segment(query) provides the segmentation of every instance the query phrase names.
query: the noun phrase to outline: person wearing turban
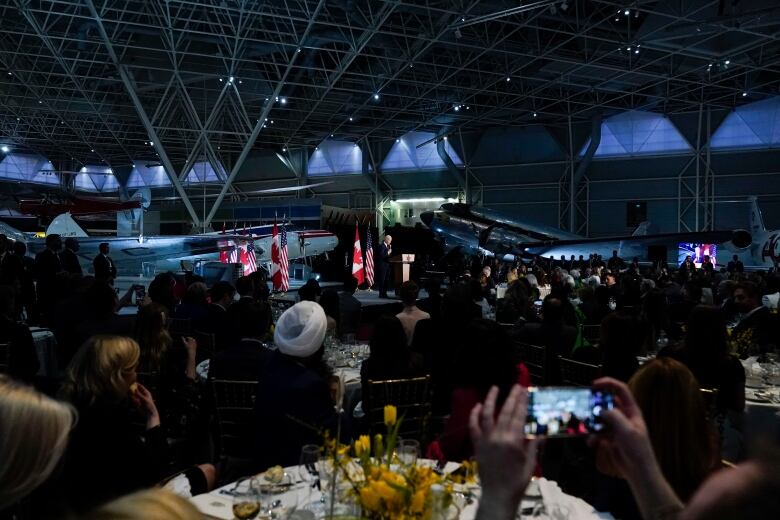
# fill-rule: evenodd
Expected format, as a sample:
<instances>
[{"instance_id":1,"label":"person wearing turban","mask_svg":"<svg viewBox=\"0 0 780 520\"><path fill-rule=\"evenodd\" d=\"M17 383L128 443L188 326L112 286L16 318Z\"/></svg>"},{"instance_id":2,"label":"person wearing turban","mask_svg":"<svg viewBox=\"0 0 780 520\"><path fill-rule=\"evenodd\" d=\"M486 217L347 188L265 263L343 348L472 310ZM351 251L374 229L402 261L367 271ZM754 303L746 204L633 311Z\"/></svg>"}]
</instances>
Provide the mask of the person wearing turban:
<instances>
[{"instance_id":1,"label":"person wearing turban","mask_svg":"<svg viewBox=\"0 0 780 520\"><path fill-rule=\"evenodd\" d=\"M284 312L278 319L274 333L275 351L261 372L256 393L255 405L254 460L257 472L275 465L287 466L298 465L301 447L306 444L321 444L326 430L334 432L337 420L336 409L327 378L321 369L324 340L327 326L327 317L318 302L301 301Z\"/></svg>"}]
</instances>

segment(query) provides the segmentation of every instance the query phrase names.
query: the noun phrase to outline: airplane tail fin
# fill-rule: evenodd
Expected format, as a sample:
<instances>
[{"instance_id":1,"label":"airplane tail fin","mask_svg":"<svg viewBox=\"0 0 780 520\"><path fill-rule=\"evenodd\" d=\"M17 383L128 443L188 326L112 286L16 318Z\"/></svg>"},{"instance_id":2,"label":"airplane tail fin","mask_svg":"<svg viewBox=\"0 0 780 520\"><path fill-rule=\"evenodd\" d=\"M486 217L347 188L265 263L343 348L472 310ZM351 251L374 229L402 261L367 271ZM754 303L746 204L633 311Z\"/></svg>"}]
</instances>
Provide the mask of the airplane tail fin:
<instances>
[{"instance_id":1,"label":"airplane tail fin","mask_svg":"<svg viewBox=\"0 0 780 520\"><path fill-rule=\"evenodd\" d=\"M757 201L757 197L752 196L747 199L750 203L750 229L751 233L755 234L766 230L762 215L759 207Z\"/></svg>"},{"instance_id":2,"label":"airplane tail fin","mask_svg":"<svg viewBox=\"0 0 780 520\"><path fill-rule=\"evenodd\" d=\"M640 223L632 234L632 236L644 236L649 234L649 230L651 225L651 221L645 221Z\"/></svg>"},{"instance_id":3,"label":"airplane tail fin","mask_svg":"<svg viewBox=\"0 0 780 520\"><path fill-rule=\"evenodd\" d=\"M73 219L70 213L65 213L59 215L53 219L46 232L47 235L58 234L62 237L70 237L85 238L89 236Z\"/></svg>"}]
</instances>

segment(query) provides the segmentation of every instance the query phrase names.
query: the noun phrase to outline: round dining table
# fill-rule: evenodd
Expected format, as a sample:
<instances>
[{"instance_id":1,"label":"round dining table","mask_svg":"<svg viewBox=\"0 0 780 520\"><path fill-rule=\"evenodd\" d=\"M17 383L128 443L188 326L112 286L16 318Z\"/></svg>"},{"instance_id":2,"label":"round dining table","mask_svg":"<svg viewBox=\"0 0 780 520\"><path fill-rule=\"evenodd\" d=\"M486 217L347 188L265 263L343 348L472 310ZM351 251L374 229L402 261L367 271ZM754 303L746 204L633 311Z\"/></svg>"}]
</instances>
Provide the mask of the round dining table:
<instances>
[{"instance_id":1,"label":"round dining table","mask_svg":"<svg viewBox=\"0 0 780 520\"><path fill-rule=\"evenodd\" d=\"M614 518L609 513L599 512L582 499L564 493L555 482L544 478L535 478L531 482L520 505L516 518L523 519L556 520L560 519L587 520L606 520ZM312 520L325 517L326 508L322 505L326 498L316 485L302 479L302 467L289 467L285 470L285 478L277 493L265 494L266 500L270 500L272 516L273 520ZM222 520L233 520L232 506L234 497L246 491L249 485L249 479L242 479L201 495L194 496L190 500L206 518ZM476 517L481 491L477 484L466 486L455 486L454 498L453 502L460 506L452 512L461 520L472 520ZM458 469L459 464L449 462L440 470L446 474ZM436 461L421 459L418 464L436 467Z\"/></svg>"}]
</instances>

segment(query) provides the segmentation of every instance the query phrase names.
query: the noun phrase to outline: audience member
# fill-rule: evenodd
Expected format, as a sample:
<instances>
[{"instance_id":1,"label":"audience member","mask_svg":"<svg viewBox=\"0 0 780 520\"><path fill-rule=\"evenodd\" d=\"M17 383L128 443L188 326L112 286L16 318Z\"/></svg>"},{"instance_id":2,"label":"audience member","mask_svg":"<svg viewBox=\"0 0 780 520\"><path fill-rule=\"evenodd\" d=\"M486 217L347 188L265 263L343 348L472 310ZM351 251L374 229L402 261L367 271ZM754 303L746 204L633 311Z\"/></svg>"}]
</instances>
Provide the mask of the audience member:
<instances>
[{"instance_id":1,"label":"audience member","mask_svg":"<svg viewBox=\"0 0 780 520\"><path fill-rule=\"evenodd\" d=\"M42 395L31 388L20 384L5 375L0 375L0 467L0 518L34 518L25 513L27 508L19 502L49 478L59 464L67 445L69 435L77 417L70 406Z\"/></svg>"},{"instance_id":2,"label":"audience member","mask_svg":"<svg viewBox=\"0 0 780 520\"><path fill-rule=\"evenodd\" d=\"M404 306L403 310L399 313L396 316L403 326L407 339L408 344L411 345L415 327L418 321L432 318L429 314L419 309L416 304L419 291L417 285L412 281L408 281L403 283L399 291L402 302Z\"/></svg>"},{"instance_id":3,"label":"audience member","mask_svg":"<svg viewBox=\"0 0 780 520\"><path fill-rule=\"evenodd\" d=\"M80 512L125 494L153 485L165 476L168 466L168 448L153 397L144 386L136 382L136 371L140 358L140 348L136 342L128 338L106 335L93 337L80 348L67 370L62 396L78 410L79 418L68 447L60 485L65 492L64 497L75 511ZM207 491L213 484L214 469L209 464L186 471L193 495ZM134 426L136 412L145 419L146 430L139 436Z\"/></svg>"},{"instance_id":4,"label":"audience member","mask_svg":"<svg viewBox=\"0 0 780 520\"><path fill-rule=\"evenodd\" d=\"M277 322L274 334L274 342L278 350L273 353L261 372L256 392L255 413L255 464L258 471L274 465L290 466L298 464L301 447L306 444L321 444L323 430L335 430L337 416L328 381L318 369L322 363L323 341L325 337L327 322L324 311L316 302L304 301L296 304L282 314Z\"/></svg>"},{"instance_id":5,"label":"audience member","mask_svg":"<svg viewBox=\"0 0 780 520\"><path fill-rule=\"evenodd\" d=\"M207 314L206 318L201 326L195 325L196 330L213 334L215 339L215 349L220 350L228 346L235 338L234 333L230 326L230 319L227 310L233 302L235 293L235 289L229 282L219 281L214 284L210 291L210 303L207 308Z\"/></svg>"},{"instance_id":6,"label":"audience member","mask_svg":"<svg viewBox=\"0 0 780 520\"><path fill-rule=\"evenodd\" d=\"M727 267L727 272L732 274L737 273L744 273L744 266L743 262L739 259L738 255L734 254L731 261L728 262Z\"/></svg>"},{"instance_id":7,"label":"audience member","mask_svg":"<svg viewBox=\"0 0 780 520\"><path fill-rule=\"evenodd\" d=\"M51 323L52 319L52 311L59 297L59 291L57 281L57 277L63 270L61 261L59 255L62 248L62 241L60 235L56 234L51 234L46 236L46 249L38 253L35 258L35 269L37 281L36 289L37 291L37 296L42 323L47 325Z\"/></svg>"},{"instance_id":8,"label":"audience member","mask_svg":"<svg viewBox=\"0 0 780 520\"><path fill-rule=\"evenodd\" d=\"M745 371L740 361L729 353L728 337L723 313L716 307L699 305L692 310L686 326L686 334L683 346L679 348L670 347L660 352L659 356L667 355L680 361L689 368L702 388L718 389L718 407L723 410L743 411L745 404Z\"/></svg>"},{"instance_id":9,"label":"audience member","mask_svg":"<svg viewBox=\"0 0 780 520\"><path fill-rule=\"evenodd\" d=\"M208 289L205 283L201 282L195 282L188 286L184 297L181 303L175 309L174 317L178 319L189 319L193 328L206 320L209 313L208 306Z\"/></svg>"},{"instance_id":10,"label":"audience member","mask_svg":"<svg viewBox=\"0 0 780 520\"><path fill-rule=\"evenodd\" d=\"M190 501L171 492L160 489L150 489L141 491L119 498L100 507L88 513L83 519L87 520L201 520L204 516Z\"/></svg>"},{"instance_id":11,"label":"audience member","mask_svg":"<svg viewBox=\"0 0 780 520\"><path fill-rule=\"evenodd\" d=\"M339 334L342 336L346 334L355 334L359 328L362 309L362 304L354 295L357 289L357 281L353 276L349 276L344 280L343 290L339 294L339 307L340 311L339 326Z\"/></svg>"},{"instance_id":12,"label":"audience member","mask_svg":"<svg viewBox=\"0 0 780 520\"><path fill-rule=\"evenodd\" d=\"M94 259L93 262L94 275L96 280L113 285L115 279L117 274L117 270L111 257L109 256L110 252L110 246L108 242L99 243L99 252Z\"/></svg>"},{"instance_id":13,"label":"audience member","mask_svg":"<svg viewBox=\"0 0 780 520\"><path fill-rule=\"evenodd\" d=\"M516 336L517 340L526 343L545 347L546 362L545 373L545 384L556 384L560 381L558 356L568 357L573 349L577 336L577 329L564 324L564 302L558 295L549 295L543 300L542 309L542 323L527 323L518 330Z\"/></svg>"},{"instance_id":14,"label":"audience member","mask_svg":"<svg viewBox=\"0 0 780 520\"><path fill-rule=\"evenodd\" d=\"M472 320L467 329L463 346L456 355L453 367L454 375L451 409L444 431L438 440L438 445L444 460L468 460L474 455L473 447L468 434L468 420L472 409L479 403L484 401L491 387L495 386L499 388L498 402L503 403L514 385L531 386L528 369L521 363L517 364L513 363L510 349L506 348L507 338L502 328L494 321L482 319Z\"/></svg>"},{"instance_id":15,"label":"audience member","mask_svg":"<svg viewBox=\"0 0 780 520\"><path fill-rule=\"evenodd\" d=\"M63 270L74 276L82 276L83 274L82 268L77 254L80 248L80 245L78 241L75 237L69 237L65 239L65 247L60 256Z\"/></svg>"},{"instance_id":16,"label":"audience member","mask_svg":"<svg viewBox=\"0 0 780 520\"><path fill-rule=\"evenodd\" d=\"M298 301L309 301L318 302L322 292L319 282L315 278L310 278L298 291Z\"/></svg>"},{"instance_id":17,"label":"audience member","mask_svg":"<svg viewBox=\"0 0 780 520\"><path fill-rule=\"evenodd\" d=\"M328 289L323 292L319 302L326 315L327 321L327 336L332 338L338 334L338 328L340 317L340 298L338 293L334 290Z\"/></svg>"},{"instance_id":18,"label":"audience member","mask_svg":"<svg viewBox=\"0 0 780 520\"><path fill-rule=\"evenodd\" d=\"M745 357L749 354L754 354L774 350L778 346L780 331L777 315L772 315L769 309L761 304L761 296L756 285L750 282L741 282L735 288L733 298L737 309L742 315L739 322L732 331L732 337L738 337L746 333L750 335L750 343L758 346L759 352L746 352L741 354Z\"/></svg>"},{"instance_id":19,"label":"audience member","mask_svg":"<svg viewBox=\"0 0 780 520\"><path fill-rule=\"evenodd\" d=\"M16 298L14 291L10 286L0 286L0 343L7 344L8 351L5 360L7 364L7 373L16 379L30 384L34 383L36 375L39 369L39 363L32 335L28 327L17 322L15 318Z\"/></svg>"},{"instance_id":20,"label":"audience member","mask_svg":"<svg viewBox=\"0 0 780 520\"><path fill-rule=\"evenodd\" d=\"M241 306L235 317L233 326L239 335L240 339L211 357L208 374L210 379L246 381L257 381L264 366L271 356L271 351L266 348L263 343L267 338L272 322L271 308L267 302L251 302Z\"/></svg>"},{"instance_id":21,"label":"audience member","mask_svg":"<svg viewBox=\"0 0 780 520\"><path fill-rule=\"evenodd\" d=\"M417 307L430 315L431 319L436 320L440 320L442 312L441 309L442 302L441 283L438 279L432 278L426 283L425 288L427 293L427 297L419 300L417 303Z\"/></svg>"},{"instance_id":22,"label":"audience member","mask_svg":"<svg viewBox=\"0 0 780 520\"><path fill-rule=\"evenodd\" d=\"M164 272L156 275L148 287L148 296L151 301L161 304L168 309L169 315L173 315L177 306L179 298L175 294L177 282L175 276L169 272ZM226 283L224 282L216 282L219 283Z\"/></svg>"}]
</instances>

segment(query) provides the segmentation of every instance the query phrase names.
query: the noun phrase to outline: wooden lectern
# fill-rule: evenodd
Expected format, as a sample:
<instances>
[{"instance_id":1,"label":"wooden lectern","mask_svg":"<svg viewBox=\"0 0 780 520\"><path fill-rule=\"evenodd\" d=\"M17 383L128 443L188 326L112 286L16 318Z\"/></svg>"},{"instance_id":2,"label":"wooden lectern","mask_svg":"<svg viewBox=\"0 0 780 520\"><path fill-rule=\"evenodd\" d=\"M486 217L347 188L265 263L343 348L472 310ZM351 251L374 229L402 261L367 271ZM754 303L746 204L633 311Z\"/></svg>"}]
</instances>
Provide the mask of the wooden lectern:
<instances>
[{"instance_id":1,"label":"wooden lectern","mask_svg":"<svg viewBox=\"0 0 780 520\"><path fill-rule=\"evenodd\" d=\"M394 276L394 286L395 294L398 295L400 287L403 283L410 280L410 268L415 258L415 254L401 254L391 257L389 261L393 264Z\"/></svg>"}]
</instances>

